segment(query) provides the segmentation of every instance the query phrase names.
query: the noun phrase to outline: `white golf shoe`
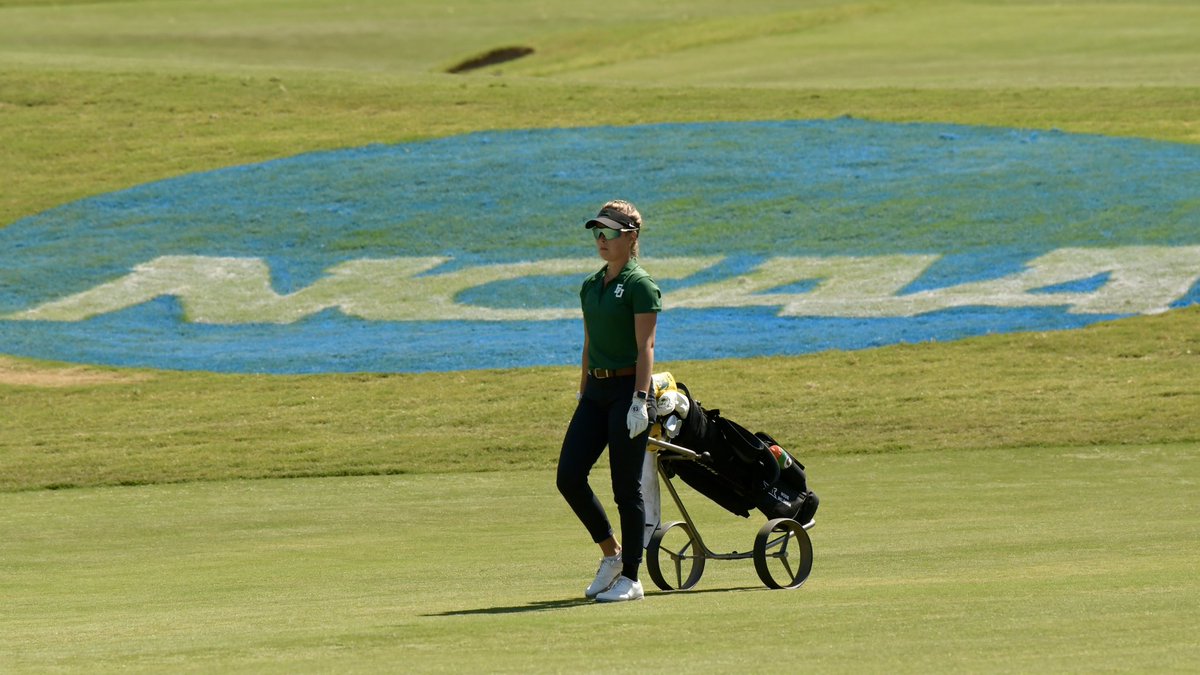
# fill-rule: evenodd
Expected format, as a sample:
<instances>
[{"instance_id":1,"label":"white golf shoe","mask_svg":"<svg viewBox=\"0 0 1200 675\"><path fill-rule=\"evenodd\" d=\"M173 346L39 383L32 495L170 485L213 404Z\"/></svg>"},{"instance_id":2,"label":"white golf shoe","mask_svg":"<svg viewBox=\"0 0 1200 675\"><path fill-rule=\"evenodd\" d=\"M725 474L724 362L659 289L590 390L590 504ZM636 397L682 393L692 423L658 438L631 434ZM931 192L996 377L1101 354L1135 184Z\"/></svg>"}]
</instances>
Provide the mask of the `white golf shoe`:
<instances>
[{"instance_id":1,"label":"white golf shoe","mask_svg":"<svg viewBox=\"0 0 1200 675\"><path fill-rule=\"evenodd\" d=\"M595 578L585 591L585 596L590 599L609 589L621 575L623 564L621 554L602 558Z\"/></svg>"},{"instance_id":2,"label":"white golf shoe","mask_svg":"<svg viewBox=\"0 0 1200 675\"><path fill-rule=\"evenodd\" d=\"M612 585L611 588L597 595L595 599L599 602L617 602L639 600L644 597L643 587L639 581L630 580L629 578L622 576Z\"/></svg>"}]
</instances>

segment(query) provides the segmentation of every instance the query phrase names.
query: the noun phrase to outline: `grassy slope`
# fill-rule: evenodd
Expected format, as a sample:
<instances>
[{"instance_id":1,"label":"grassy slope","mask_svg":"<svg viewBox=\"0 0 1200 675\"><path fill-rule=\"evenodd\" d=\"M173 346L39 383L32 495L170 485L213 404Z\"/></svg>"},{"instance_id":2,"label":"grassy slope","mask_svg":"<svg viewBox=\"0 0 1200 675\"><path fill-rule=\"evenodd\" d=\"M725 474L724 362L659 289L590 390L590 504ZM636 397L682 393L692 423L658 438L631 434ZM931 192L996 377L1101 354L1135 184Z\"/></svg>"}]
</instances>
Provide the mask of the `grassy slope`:
<instances>
[{"instance_id":1,"label":"grassy slope","mask_svg":"<svg viewBox=\"0 0 1200 675\"><path fill-rule=\"evenodd\" d=\"M140 381L57 388L0 385L0 402L8 419L0 431L5 467L0 490L103 484L225 479L238 477L469 471L552 466L573 398L576 370L566 367L442 374L279 377L149 373ZM1192 384L1200 379L1200 307L1159 316L1121 321L1079 331L990 337L942 345L898 346L858 353L828 353L805 357L661 364L686 381L699 398L749 426L766 429L804 457L833 454L1108 444L1200 443L1200 393Z\"/></svg>"}]
</instances>

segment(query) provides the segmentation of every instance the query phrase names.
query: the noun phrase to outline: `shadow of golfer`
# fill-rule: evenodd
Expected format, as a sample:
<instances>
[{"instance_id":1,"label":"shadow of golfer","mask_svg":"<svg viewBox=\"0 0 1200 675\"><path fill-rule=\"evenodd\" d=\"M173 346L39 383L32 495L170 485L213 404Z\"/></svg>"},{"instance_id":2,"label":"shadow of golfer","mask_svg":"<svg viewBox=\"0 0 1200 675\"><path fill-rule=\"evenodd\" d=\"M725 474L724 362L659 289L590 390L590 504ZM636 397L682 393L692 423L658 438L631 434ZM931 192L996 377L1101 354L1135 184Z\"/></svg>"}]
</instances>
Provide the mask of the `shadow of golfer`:
<instances>
[{"instance_id":1,"label":"shadow of golfer","mask_svg":"<svg viewBox=\"0 0 1200 675\"><path fill-rule=\"evenodd\" d=\"M595 601L583 598L536 601L523 605L494 607L448 611L422 615L431 617L440 616L492 615L558 610L583 605L594 605Z\"/></svg>"},{"instance_id":2,"label":"shadow of golfer","mask_svg":"<svg viewBox=\"0 0 1200 675\"><path fill-rule=\"evenodd\" d=\"M598 603L594 600L582 598L536 601L523 605L493 607L447 611L421 615L428 617L451 616L492 615L548 611L558 610L587 605L592 606L605 603ZM732 588L692 590L664 593L653 593L647 597L664 597L672 595L697 595L711 593L725 593L755 591L764 591L768 589L760 587L738 587Z\"/></svg>"}]
</instances>

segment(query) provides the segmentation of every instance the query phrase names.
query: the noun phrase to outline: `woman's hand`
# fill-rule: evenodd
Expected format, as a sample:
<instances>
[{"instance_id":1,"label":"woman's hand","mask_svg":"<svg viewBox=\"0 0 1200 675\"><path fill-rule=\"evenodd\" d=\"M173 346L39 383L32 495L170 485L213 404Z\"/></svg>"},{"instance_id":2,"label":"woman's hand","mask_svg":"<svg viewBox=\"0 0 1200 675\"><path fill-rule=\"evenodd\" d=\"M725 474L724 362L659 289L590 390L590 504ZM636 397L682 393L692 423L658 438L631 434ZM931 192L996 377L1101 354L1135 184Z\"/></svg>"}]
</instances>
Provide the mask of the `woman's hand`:
<instances>
[{"instance_id":1,"label":"woman's hand","mask_svg":"<svg viewBox=\"0 0 1200 675\"><path fill-rule=\"evenodd\" d=\"M631 439L635 438L646 430L649 425L649 415L646 398L641 398L635 395L632 401L631 406L627 415L627 427L629 431Z\"/></svg>"}]
</instances>

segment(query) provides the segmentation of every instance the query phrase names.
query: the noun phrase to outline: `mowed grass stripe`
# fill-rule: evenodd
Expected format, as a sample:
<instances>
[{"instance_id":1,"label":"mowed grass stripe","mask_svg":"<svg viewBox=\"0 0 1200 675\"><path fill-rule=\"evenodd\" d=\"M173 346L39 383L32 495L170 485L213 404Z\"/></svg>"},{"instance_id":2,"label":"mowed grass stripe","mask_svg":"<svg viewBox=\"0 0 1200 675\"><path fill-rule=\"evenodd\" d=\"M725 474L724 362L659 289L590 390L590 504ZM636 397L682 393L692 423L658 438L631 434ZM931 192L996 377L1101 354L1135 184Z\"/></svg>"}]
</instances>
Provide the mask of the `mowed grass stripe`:
<instances>
[{"instance_id":1,"label":"mowed grass stripe","mask_svg":"<svg viewBox=\"0 0 1200 675\"><path fill-rule=\"evenodd\" d=\"M561 48L572 57L564 58L556 50L544 58L531 58L504 66L505 72L551 73L560 78L596 82L633 81L673 86L723 84L852 88L888 86L898 81L920 88L1136 86L1159 85L1194 87L1200 83L1200 50L1189 27L1200 23L1200 7L1183 3L1074 3L928 2L924 3L841 3L837 6L729 21L694 21L675 26L630 26L634 39L629 49L604 49L597 37L578 36L573 45Z\"/></svg>"}]
</instances>

